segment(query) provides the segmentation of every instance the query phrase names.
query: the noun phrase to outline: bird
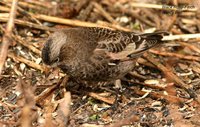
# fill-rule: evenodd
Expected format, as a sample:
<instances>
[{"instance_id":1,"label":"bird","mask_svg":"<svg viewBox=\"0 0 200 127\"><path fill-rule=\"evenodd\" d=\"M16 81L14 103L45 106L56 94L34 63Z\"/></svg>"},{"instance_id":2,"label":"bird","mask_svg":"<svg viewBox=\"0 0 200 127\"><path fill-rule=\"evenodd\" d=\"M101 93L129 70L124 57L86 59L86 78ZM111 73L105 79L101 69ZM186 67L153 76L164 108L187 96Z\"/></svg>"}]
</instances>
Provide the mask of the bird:
<instances>
[{"instance_id":1,"label":"bird","mask_svg":"<svg viewBox=\"0 0 200 127\"><path fill-rule=\"evenodd\" d=\"M78 80L93 82L103 82L112 81L123 78L126 74L134 69L137 60L143 53L156 46L163 43L162 39L164 35L168 34L167 32L163 31L151 33L144 33L140 34L132 32L128 32L117 30L112 30L107 28L91 27L78 27L76 28L71 28L57 29L53 34L49 36L42 49L42 59L44 64L54 67L58 67L65 73L71 77Z\"/></svg>"}]
</instances>

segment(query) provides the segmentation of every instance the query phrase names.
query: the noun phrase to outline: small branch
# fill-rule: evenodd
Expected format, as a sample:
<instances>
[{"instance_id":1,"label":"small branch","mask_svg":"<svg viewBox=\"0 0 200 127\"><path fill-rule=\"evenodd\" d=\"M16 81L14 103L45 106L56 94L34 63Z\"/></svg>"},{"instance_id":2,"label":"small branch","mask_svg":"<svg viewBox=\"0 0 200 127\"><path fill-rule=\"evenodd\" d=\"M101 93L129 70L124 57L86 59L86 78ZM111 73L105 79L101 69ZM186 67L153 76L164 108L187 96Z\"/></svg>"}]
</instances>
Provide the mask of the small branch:
<instances>
[{"instance_id":1,"label":"small branch","mask_svg":"<svg viewBox=\"0 0 200 127\"><path fill-rule=\"evenodd\" d=\"M87 22L76 20L68 19L60 18L52 16L42 15L43 14L38 14L34 16L37 17L35 18L46 21L51 22L62 24L74 26L80 26L95 27L104 27L106 26L101 26L97 24L93 23ZM32 15L34 15L33 13Z\"/></svg>"},{"instance_id":2,"label":"small branch","mask_svg":"<svg viewBox=\"0 0 200 127\"><path fill-rule=\"evenodd\" d=\"M21 62L35 69L39 70L43 72L45 71L45 67L41 65L37 64L34 62L28 60L20 56L18 56L11 52L9 52L8 55L8 57L12 58L13 60L17 62Z\"/></svg>"},{"instance_id":3,"label":"small branch","mask_svg":"<svg viewBox=\"0 0 200 127\"><path fill-rule=\"evenodd\" d=\"M39 14L36 15L32 14L33 15L38 19L43 20L48 22L52 22L62 24L74 26L89 27L102 27L106 28L122 30L124 31L126 29L118 25L117 26L113 24L108 23L106 24L99 24L88 22L81 21L77 20L70 19L58 18L59 17L50 16Z\"/></svg>"},{"instance_id":4,"label":"small branch","mask_svg":"<svg viewBox=\"0 0 200 127\"><path fill-rule=\"evenodd\" d=\"M135 82L131 80L125 80L129 82L137 85L138 83L138 85L148 87L154 89L161 90L165 90L165 87L162 87L158 85L147 84L140 82Z\"/></svg>"},{"instance_id":5,"label":"small branch","mask_svg":"<svg viewBox=\"0 0 200 127\"><path fill-rule=\"evenodd\" d=\"M92 92L90 92L89 95L90 96L96 99L104 102L110 104L114 104L115 100L116 99L110 98L108 98L104 97Z\"/></svg>"},{"instance_id":6,"label":"small branch","mask_svg":"<svg viewBox=\"0 0 200 127\"><path fill-rule=\"evenodd\" d=\"M42 30L50 31L54 31L55 29L56 28L51 28L46 26L42 26L37 24L26 21L21 20L17 19L14 20L15 24L16 24L24 26L28 26L28 27ZM0 22L7 22L8 20L8 18L4 17L0 17Z\"/></svg>"},{"instance_id":7,"label":"small branch","mask_svg":"<svg viewBox=\"0 0 200 127\"><path fill-rule=\"evenodd\" d=\"M44 9L44 6L41 7L41 6L31 4L30 2L25 2L19 1L19 6L23 7L24 8L34 9L40 11L45 11L46 8L47 9L51 6L48 4L47 3ZM13 0L2 0L3 2L8 4Z\"/></svg>"},{"instance_id":8,"label":"small branch","mask_svg":"<svg viewBox=\"0 0 200 127\"><path fill-rule=\"evenodd\" d=\"M106 18L109 22L113 23L117 23L112 17L110 14L105 11L101 5L95 2L92 2L93 4L98 10L102 16Z\"/></svg>"},{"instance_id":9,"label":"small branch","mask_svg":"<svg viewBox=\"0 0 200 127\"><path fill-rule=\"evenodd\" d=\"M188 94L192 97L194 97L195 96L193 92L188 90L190 89L189 88L187 84L186 84L176 75L169 69L167 68L162 64L150 55L146 55L148 54L146 52L143 56L149 61L158 67L159 69L160 70L168 77L176 83L175 86L179 87L183 89L188 92Z\"/></svg>"},{"instance_id":10,"label":"small branch","mask_svg":"<svg viewBox=\"0 0 200 127\"><path fill-rule=\"evenodd\" d=\"M19 0L13 0L12 5L10 12L9 19L7 24L6 31L3 37L3 40L0 52L0 76L2 73L3 67L6 59L7 57L8 49L11 43L12 43L11 36L10 36L12 32L12 30L14 26L14 21L16 14L17 7L18 1Z\"/></svg>"},{"instance_id":11,"label":"small branch","mask_svg":"<svg viewBox=\"0 0 200 127\"><path fill-rule=\"evenodd\" d=\"M189 39L193 39L200 38L200 33L196 33L198 34L186 34L178 35L174 35L164 36L162 40L164 41L177 40L184 39L182 40Z\"/></svg>"},{"instance_id":12,"label":"small branch","mask_svg":"<svg viewBox=\"0 0 200 127\"><path fill-rule=\"evenodd\" d=\"M154 92L150 92L149 95L151 98L156 99L163 99L163 98L167 100L168 101L170 102L168 103L181 104L179 103L184 103L188 101L188 99L181 98L176 96L170 95L166 95L159 93ZM147 92L141 91L139 90L134 88L134 87L129 88L133 90L134 90L135 94L142 96ZM191 102L191 106L192 105L196 107L199 107L199 103L198 102L194 100L194 101Z\"/></svg>"},{"instance_id":13,"label":"small branch","mask_svg":"<svg viewBox=\"0 0 200 127\"><path fill-rule=\"evenodd\" d=\"M65 92L64 95L63 99L59 100L59 104L57 112L57 117L55 118L57 122L58 122L61 127L66 127L68 123L70 113L72 112L70 112L71 106L71 93L69 92Z\"/></svg>"},{"instance_id":14,"label":"small branch","mask_svg":"<svg viewBox=\"0 0 200 127\"><path fill-rule=\"evenodd\" d=\"M43 105L44 101L43 100L48 97L58 88L63 84L66 84L68 80L68 78L66 75L64 78L60 79L60 80L57 84L50 87L45 90L39 95L35 97L35 100L37 104L42 105Z\"/></svg>"},{"instance_id":15,"label":"small branch","mask_svg":"<svg viewBox=\"0 0 200 127\"><path fill-rule=\"evenodd\" d=\"M177 11L180 9L174 6L168 5L163 5L153 4L139 3L131 3L132 8L133 7L135 7L140 8L138 7L143 8L148 8L155 9L166 10ZM197 8L196 7L191 9L184 8L183 7L181 11L197 11Z\"/></svg>"},{"instance_id":16,"label":"small branch","mask_svg":"<svg viewBox=\"0 0 200 127\"><path fill-rule=\"evenodd\" d=\"M142 22L152 27L153 27L157 26L153 23L149 21L151 20L146 20L146 19L138 14L132 10L131 9L127 9L120 5L119 7L122 13L125 13L132 16L134 18L140 21L141 22Z\"/></svg>"},{"instance_id":17,"label":"small branch","mask_svg":"<svg viewBox=\"0 0 200 127\"><path fill-rule=\"evenodd\" d=\"M131 125L135 122L137 122L141 119L137 116L135 115L131 115L133 116L128 117L118 121L118 122L115 123L110 125L104 127L121 127L127 125Z\"/></svg>"},{"instance_id":18,"label":"small branch","mask_svg":"<svg viewBox=\"0 0 200 127\"><path fill-rule=\"evenodd\" d=\"M24 46L30 50L38 55L42 54L41 53L41 51L35 47L33 45L29 44L23 40L18 36L13 34L12 36L15 40L16 41Z\"/></svg>"},{"instance_id":19,"label":"small branch","mask_svg":"<svg viewBox=\"0 0 200 127\"><path fill-rule=\"evenodd\" d=\"M14 38L14 40L24 46L29 49L35 53L39 55L41 54L41 51L35 47L33 45L29 44L20 38L19 36L12 34L12 38ZM0 30L1 28L3 32L4 31L5 33L5 29L4 28L0 26Z\"/></svg>"},{"instance_id":20,"label":"small branch","mask_svg":"<svg viewBox=\"0 0 200 127\"><path fill-rule=\"evenodd\" d=\"M9 12L11 10L9 8L2 6L0 6L0 11Z\"/></svg>"},{"instance_id":21,"label":"small branch","mask_svg":"<svg viewBox=\"0 0 200 127\"><path fill-rule=\"evenodd\" d=\"M200 54L200 49L195 45L189 44L191 43L181 42L177 42L183 46L187 47L196 52Z\"/></svg>"},{"instance_id":22,"label":"small branch","mask_svg":"<svg viewBox=\"0 0 200 127\"><path fill-rule=\"evenodd\" d=\"M137 63L144 65L149 67L156 68L156 66L145 59L144 59L140 57L140 58L137 59Z\"/></svg>"},{"instance_id":23,"label":"small branch","mask_svg":"<svg viewBox=\"0 0 200 127\"><path fill-rule=\"evenodd\" d=\"M105 26L106 27L115 29L123 31L131 32L132 30L128 28L126 28L116 24L112 24L104 21L98 20L97 23L99 25Z\"/></svg>"},{"instance_id":24,"label":"small branch","mask_svg":"<svg viewBox=\"0 0 200 127\"><path fill-rule=\"evenodd\" d=\"M200 57L193 56L189 55L184 55L170 52L160 51L155 50L151 49L148 51L154 54L165 56L176 57L182 59L190 60L195 61L200 61Z\"/></svg>"}]
</instances>

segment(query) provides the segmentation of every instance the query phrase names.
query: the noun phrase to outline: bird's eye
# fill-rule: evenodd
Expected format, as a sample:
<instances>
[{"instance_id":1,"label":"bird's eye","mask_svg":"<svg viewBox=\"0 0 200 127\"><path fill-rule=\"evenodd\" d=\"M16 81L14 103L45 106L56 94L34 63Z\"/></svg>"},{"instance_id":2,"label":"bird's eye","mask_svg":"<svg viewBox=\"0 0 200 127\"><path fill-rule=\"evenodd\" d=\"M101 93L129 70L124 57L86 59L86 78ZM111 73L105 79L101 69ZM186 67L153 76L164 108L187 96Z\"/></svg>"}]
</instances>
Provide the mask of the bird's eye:
<instances>
[{"instance_id":1,"label":"bird's eye","mask_svg":"<svg viewBox=\"0 0 200 127\"><path fill-rule=\"evenodd\" d=\"M58 59L57 57L56 62L59 62L59 58Z\"/></svg>"},{"instance_id":2,"label":"bird's eye","mask_svg":"<svg viewBox=\"0 0 200 127\"><path fill-rule=\"evenodd\" d=\"M55 63L59 62L59 58L57 58L53 60L53 63Z\"/></svg>"}]
</instances>

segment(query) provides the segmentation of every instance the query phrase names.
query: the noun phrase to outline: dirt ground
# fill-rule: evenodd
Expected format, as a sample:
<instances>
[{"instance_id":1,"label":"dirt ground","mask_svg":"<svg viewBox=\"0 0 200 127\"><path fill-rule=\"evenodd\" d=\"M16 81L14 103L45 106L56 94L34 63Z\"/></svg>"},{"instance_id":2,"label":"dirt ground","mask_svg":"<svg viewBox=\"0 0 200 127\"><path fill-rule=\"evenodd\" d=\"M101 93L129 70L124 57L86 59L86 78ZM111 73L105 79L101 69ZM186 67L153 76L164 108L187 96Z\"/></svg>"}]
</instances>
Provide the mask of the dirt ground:
<instances>
[{"instance_id":1,"label":"dirt ground","mask_svg":"<svg viewBox=\"0 0 200 127\"><path fill-rule=\"evenodd\" d=\"M53 1L49 0L20 0L17 5L11 3L18 0L0 0L0 38L1 46L0 59L0 66L3 62L4 67L0 77L0 127L50 127L63 126L74 127L78 126L85 127L171 127L200 127L200 114L199 110L200 102L200 19L200 1L196 0L150 0L57 0ZM142 57L138 58L136 66L134 70L126 75L121 81L121 85L116 86L114 83L100 83L92 84L76 82L72 81L70 77L57 68L51 68L43 64L41 57L41 50L49 35L56 29L75 27L83 27L105 27L110 29L140 33L159 31L166 31L171 34L163 39L168 42L145 53ZM13 19L15 25L7 23ZM1 57L2 56L7 56L5 62ZM2 48L4 44L10 48ZM17 15L14 17L10 16L13 14Z\"/></svg>"}]
</instances>

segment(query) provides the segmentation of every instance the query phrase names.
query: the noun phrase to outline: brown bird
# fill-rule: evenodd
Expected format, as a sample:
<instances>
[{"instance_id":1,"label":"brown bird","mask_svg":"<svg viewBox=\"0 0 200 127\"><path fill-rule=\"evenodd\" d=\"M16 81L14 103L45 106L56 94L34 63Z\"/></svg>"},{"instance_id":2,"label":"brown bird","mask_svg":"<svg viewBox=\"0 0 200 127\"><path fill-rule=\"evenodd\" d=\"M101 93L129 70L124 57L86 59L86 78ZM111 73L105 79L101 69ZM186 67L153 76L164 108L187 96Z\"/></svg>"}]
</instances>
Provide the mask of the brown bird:
<instances>
[{"instance_id":1,"label":"brown bird","mask_svg":"<svg viewBox=\"0 0 200 127\"><path fill-rule=\"evenodd\" d=\"M164 32L159 32L142 34L138 34L131 32L115 31L108 29L103 28L85 27L79 28L71 28L59 30L54 33L49 37L42 50L42 58L44 63L48 65L55 66L59 67L66 73L75 79L79 80L88 81L103 81L111 81L119 79L129 72L134 68L137 58L142 55L143 52L155 46L162 43L163 34L164 35L168 33Z\"/></svg>"}]
</instances>

